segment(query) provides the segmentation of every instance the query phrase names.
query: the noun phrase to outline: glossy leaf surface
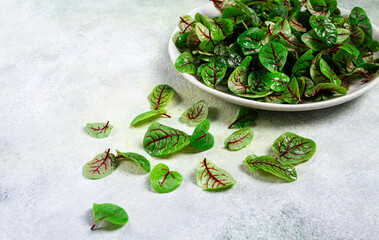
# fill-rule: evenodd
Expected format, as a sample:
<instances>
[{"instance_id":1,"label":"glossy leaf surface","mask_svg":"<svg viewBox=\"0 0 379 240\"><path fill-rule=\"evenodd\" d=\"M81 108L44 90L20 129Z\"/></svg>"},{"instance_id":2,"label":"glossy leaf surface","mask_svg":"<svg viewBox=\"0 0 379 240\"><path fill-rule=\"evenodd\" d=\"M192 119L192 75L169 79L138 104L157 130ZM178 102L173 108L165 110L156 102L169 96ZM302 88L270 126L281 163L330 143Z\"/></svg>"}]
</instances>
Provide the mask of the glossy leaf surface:
<instances>
[{"instance_id":1,"label":"glossy leaf surface","mask_svg":"<svg viewBox=\"0 0 379 240\"><path fill-rule=\"evenodd\" d=\"M248 77L246 68L242 66L239 66L232 72L228 79L228 82L227 82L229 90L232 92L236 94L243 94L247 93L250 89L250 87L248 84L247 77Z\"/></svg>"},{"instance_id":2,"label":"glossy leaf surface","mask_svg":"<svg viewBox=\"0 0 379 240\"><path fill-rule=\"evenodd\" d=\"M296 104L300 102L301 101L300 96L298 81L295 77L293 77L287 86L282 95L284 101L291 104Z\"/></svg>"},{"instance_id":3,"label":"glossy leaf surface","mask_svg":"<svg viewBox=\"0 0 379 240\"><path fill-rule=\"evenodd\" d=\"M166 110L164 109L159 109L157 110L153 110L142 113L137 116L132 120L131 125L134 126L141 122L150 118L152 118L156 116L159 116L166 113Z\"/></svg>"},{"instance_id":4,"label":"glossy leaf surface","mask_svg":"<svg viewBox=\"0 0 379 240\"><path fill-rule=\"evenodd\" d=\"M314 29L311 30L305 33L301 36L301 40L310 48L316 51L321 51L327 49L328 47L317 35Z\"/></svg>"},{"instance_id":5,"label":"glossy leaf surface","mask_svg":"<svg viewBox=\"0 0 379 240\"><path fill-rule=\"evenodd\" d=\"M92 179L100 179L105 177L113 173L113 171L117 168L117 164L115 160L115 156L111 153L110 154L110 149L108 149L103 153L101 153L95 156L94 159L84 165L83 169L83 173L87 178Z\"/></svg>"},{"instance_id":6,"label":"glossy leaf surface","mask_svg":"<svg viewBox=\"0 0 379 240\"><path fill-rule=\"evenodd\" d=\"M117 150L116 151L118 156L117 157L118 160L131 160L138 164L142 169L148 173L150 172L150 162L143 156L137 153L131 152L121 152Z\"/></svg>"},{"instance_id":7,"label":"glossy leaf surface","mask_svg":"<svg viewBox=\"0 0 379 240\"><path fill-rule=\"evenodd\" d=\"M153 188L156 192L161 193L168 193L173 191L178 188L181 184L183 179L181 174L179 172L175 171L170 171L168 166L162 163L160 163L155 166L152 170L150 176L150 180Z\"/></svg>"},{"instance_id":8,"label":"glossy leaf surface","mask_svg":"<svg viewBox=\"0 0 379 240\"><path fill-rule=\"evenodd\" d=\"M232 186L236 184L236 180L233 178L231 174L215 165L214 163L204 158L203 160L198 163L197 170L197 176L196 180L199 187L205 190L214 190L227 188Z\"/></svg>"},{"instance_id":9,"label":"glossy leaf surface","mask_svg":"<svg viewBox=\"0 0 379 240\"><path fill-rule=\"evenodd\" d=\"M196 69L194 64L193 63L193 58L191 54L187 52L184 52L178 57L175 63L175 67L179 72L186 73L194 75Z\"/></svg>"},{"instance_id":10,"label":"glossy leaf surface","mask_svg":"<svg viewBox=\"0 0 379 240\"><path fill-rule=\"evenodd\" d=\"M337 41L338 34L337 31L336 27L334 25L328 18L321 16L315 17L317 16L312 15L310 18L309 22L311 26L315 31L315 32L319 39L323 41L326 45L330 46L334 45Z\"/></svg>"},{"instance_id":11,"label":"glossy leaf surface","mask_svg":"<svg viewBox=\"0 0 379 240\"><path fill-rule=\"evenodd\" d=\"M309 74L310 67L312 63L312 61L314 57L313 55L314 51L313 49L310 49L301 56L295 63L292 69L292 74L293 72L294 76L302 76L307 74L308 72Z\"/></svg>"},{"instance_id":12,"label":"glossy leaf surface","mask_svg":"<svg viewBox=\"0 0 379 240\"><path fill-rule=\"evenodd\" d=\"M248 77L248 84L250 87L251 92L255 94L260 95L267 93L270 88L266 86L267 85L262 82L263 77L267 74L267 71L265 70L258 70L250 73Z\"/></svg>"},{"instance_id":13,"label":"glossy leaf surface","mask_svg":"<svg viewBox=\"0 0 379 240\"><path fill-rule=\"evenodd\" d=\"M99 139L108 137L110 135L112 128L113 130L113 125L109 124L109 120L107 123L88 123L86 124L87 128L89 131L90 135L96 138L100 138Z\"/></svg>"},{"instance_id":14,"label":"glossy leaf surface","mask_svg":"<svg viewBox=\"0 0 379 240\"><path fill-rule=\"evenodd\" d=\"M320 53L316 55L316 56L312 61L312 63L310 69L310 75L312 79L316 84L321 83L329 83L330 81L321 71L319 63L322 55L322 53Z\"/></svg>"},{"instance_id":15,"label":"glossy leaf surface","mask_svg":"<svg viewBox=\"0 0 379 240\"><path fill-rule=\"evenodd\" d=\"M198 102L190 108L185 111L181 116L180 120L183 122L187 123L190 126L195 126L199 124L199 123L207 118L208 114L208 105L206 101L202 100Z\"/></svg>"},{"instance_id":16,"label":"glossy leaf surface","mask_svg":"<svg viewBox=\"0 0 379 240\"><path fill-rule=\"evenodd\" d=\"M287 85L290 81L290 79L286 74L278 72L273 72L266 74L262 80L262 81L265 85L274 91L279 92L281 92L285 90L287 86Z\"/></svg>"},{"instance_id":17,"label":"glossy leaf surface","mask_svg":"<svg viewBox=\"0 0 379 240\"><path fill-rule=\"evenodd\" d=\"M346 95L347 93L347 91L345 87L341 86L331 83L320 83L312 87L305 92L305 96L309 97L313 97L321 93L326 92L342 95Z\"/></svg>"},{"instance_id":18,"label":"glossy leaf surface","mask_svg":"<svg viewBox=\"0 0 379 240\"><path fill-rule=\"evenodd\" d=\"M338 85L341 85L341 81L337 75L333 70L328 64L326 61L321 58L319 63L320 65L320 71L329 79L331 83Z\"/></svg>"},{"instance_id":19,"label":"glossy leaf surface","mask_svg":"<svg viewBox=\"0 0 379 240\"><path fill-rule=\"evenodd\" d=\"M195 21L191 16L187 15L184 15L180 17L180 21L179 21L178 25L181 31L181 32L186 33L191 31L194 27Z\"/></svg>"},{"instance_id":20,"label":"glossy leaf surface","mask_svg":"<svg viewBox=\"0 0 379 240\"><path fill-rule=\"evenodd\" d=\"M93 206L94 220L95 222L91 229L92 230L94 230L95 226L101 222L104 221L110 222L110 223L118 225L125 225L128 221L128 216L126 212L122 207L109 203L98 204L94 203Z\"/></svg>"},{"instance_id":21,"label":"glossy leaf surface","mask_svg":"<svg viewBox=\"0 0 379 240\"><path fill-rule=\"evenodd\" d=\"M283 44L276 42L270 42L262 47L259 52L259 59L263 66L269 70L271 72L277 71L281 71L287 59L288 51Z\"/></svg>"},{"instance_id":22,"label":"glossy leaf surface","mask_svg":"<svg viewBox=\"0 0 379 240\"><path fill-rule=\"evenodd\" d=\"M250 108L242 106L240 106L238 111L232 123L230 124L229 129L233 127L236 128L243 128L247 126L256 120L258 116L258 112Z\"/></svg>"},{"instance_id":23,"label":"glossy leaf surface","mask_svg":"<svg viewBox=\"0 0 379 240\"><path fill-rule=\"evenodd\" d=\"M249 144L250 144L253 139L254 135L253 130L250 128L244 128L234 132L230 135L227 138L224 142L224 146L227 148L228 148L233 151L236 151L241 149L245 147Z\"/></svg>"},{"instance_id":24,"label":"glossy leaf surface","mask_svg":"<svg viewBox=\"0 0 379 240\"><path fill-rule=\"evenodd\" d=\"M261 41L262 41L264 37L264 33L261 29L257 28L252 28L248 29L238 36L237 41L237 42L241 47L249 49L257 49L261 47L262 46Z\"/></svg>"},{"instance_id":25,"label":"glossy leaf surface","mask_svg":"<svg viewBox=\"0 0 379 240\"><path fill-rule=\"evenodd\" d=\"M214 138L212 134L208 132L210 127L210 124L208 120L203 120L202 122L198 124L193 133L190 139L191 145L195 148L199 150L203 151L211 149L214 145Z\"/></svg>"},{"instance_id":26,"label":"glossy leaf surface","mask_svg":"<svg viewBox=\"0 0 379 240\"><path fill-rule=\"evenodd\" d=\"M206 85L212 88L216 88L216 87L223 79L225 75L227 68L224 66L220 64L217 64L213 62L209 63L202 69L201 74L203 80Z\"/></svg>"},{"instance_id":27,"label":"glossy leaf surface","mask_svg":"<svg viewBox=\"0 0 379 240\"><path fill-rule=\"evenodd\" d=\"M151 106L152 109L157 110L165 108L168 104L174 95L174 89L168 85L162 84L164 85L157 85L152 91L149 95L148 98L150 102Z\"/></svg>"},{"instance_id":28,"label":"glossy leaf surface","mask_svg":"<svg viewBox=\"0 0 379 240\"><path fill-rule=\"evenodd\" d=\"M241 63L242 61L242 57L233 49L224 45L220 44L218 44L214 51L214 55L215 61L217 64L222 64L228 67L234 68L238 67Z\"/></svg>"}]
</instances>

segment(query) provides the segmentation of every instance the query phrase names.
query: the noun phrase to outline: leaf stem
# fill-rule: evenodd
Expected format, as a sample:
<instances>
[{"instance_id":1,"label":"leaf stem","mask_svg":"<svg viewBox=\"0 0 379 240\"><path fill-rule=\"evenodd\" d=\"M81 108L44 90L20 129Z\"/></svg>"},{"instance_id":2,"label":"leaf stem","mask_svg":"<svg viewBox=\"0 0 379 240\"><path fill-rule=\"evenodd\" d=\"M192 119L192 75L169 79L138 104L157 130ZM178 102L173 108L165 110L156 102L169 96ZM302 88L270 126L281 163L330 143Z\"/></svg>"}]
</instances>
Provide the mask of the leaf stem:
<instances>
[{"instance_id":1,"label":"leaf stem","mask_svg":"<svg viewBox=\"0 0 379 240\"><path fill-rule=\"evenodd\" d=\"M91 230L96 230L94 229L97 224L96 222L91 228Z\"/></svg>"},{"instance_id":2,"label":"leaf stem","mask_svg":"<svg viewBox=\"0 0 379 240\"><path fill-rule=\"evenodd\" d=\"M162 113L162 116L166 116L167 118L171 118L171 116L165 113Z\"/></svg>"},{"instance_id":3,"label":"leaf stem","mask_svg":"<svg viewBox=\"0 0 379 240\"><path fill-rule=\"evenodd\" d=\"M243 20L242 22L246 29L249 29L247 26L244 22Z\"/></svg>"}]
</instances>

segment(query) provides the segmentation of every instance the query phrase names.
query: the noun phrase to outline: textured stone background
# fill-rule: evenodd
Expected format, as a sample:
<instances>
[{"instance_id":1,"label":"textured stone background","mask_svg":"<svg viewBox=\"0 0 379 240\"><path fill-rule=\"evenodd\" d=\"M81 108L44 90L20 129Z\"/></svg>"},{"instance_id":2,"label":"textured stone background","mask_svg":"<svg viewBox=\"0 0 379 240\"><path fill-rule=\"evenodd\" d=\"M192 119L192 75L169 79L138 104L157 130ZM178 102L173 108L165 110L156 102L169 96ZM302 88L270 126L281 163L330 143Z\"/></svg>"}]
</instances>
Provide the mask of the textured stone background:
<instances>
[{"instance_id":1,"label":"textured stone background","mask_svg":"<svg viewBox=\"0 0 379 240\"><path fill-rule=\"evenodd\" d=\"M180 15L208 1L204 0L182 1L167 0L121 1L1 0L0 5L0 171L0 239L322 239L375 239L379 234L379 200L378 127L379 87L374 89L356 100L333 108L309 112L287 113L259 111L260 116L254 128L255 137L251 145L239 152L231 152L223 148L223 141L233 131L226 129L238 107L210 96L192 86L175 71L168 57L167 44ZM182 129L191 134L192 129L179 122L178 118L184 110L199 100L204 99L211 105L211 130L216 140L214 149L194 155L184 151L164 159L149 157L153 166L161 161L183 174L184 180L181 187L169 194L159 195L151 190L147 175L142 174L132 163L125 162L109 177L94 182L82 176L82 166L95 155L107 148L138 152L147 156L140 145L148 124L135 129L128 126L135 115L149 109L147 96L154 86L163 83L172 85L177 91L175 102L169 108L172 119L158 119L161 123ZM248 171L241 163L248 154L267 154L272 143L278 136L287 130L315 140L318 148L316 155L310 161L297 166L299 178L296 182L288 184L268 175ZM196 165L204 156L233 174L238 183L228 191L215 193L202 191L195 183ZM126 226L116 230L90 231L93 202L98 203L111 202L124 207L131 219ZM108 121L116 126L110 137L102 140L91 138L85 130L85 122ZM339 1L340 6L349 9L359 5L365 9L375 25L379 25L378 8L379 0Z\"/></svg>"}]
</instances>

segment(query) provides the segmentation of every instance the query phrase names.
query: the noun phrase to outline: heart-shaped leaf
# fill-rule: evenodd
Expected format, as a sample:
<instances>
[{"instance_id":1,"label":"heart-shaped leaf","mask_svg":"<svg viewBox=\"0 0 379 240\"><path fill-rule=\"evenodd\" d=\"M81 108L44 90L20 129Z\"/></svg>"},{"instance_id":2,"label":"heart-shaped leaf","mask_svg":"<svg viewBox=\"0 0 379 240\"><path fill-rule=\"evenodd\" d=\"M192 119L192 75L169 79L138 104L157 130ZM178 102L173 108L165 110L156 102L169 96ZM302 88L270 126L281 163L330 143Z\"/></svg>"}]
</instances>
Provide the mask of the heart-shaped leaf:
<instances>
[{"instance_id":1,"label":"heart-shaped leaf","mask_svg":"<svg viewBox=\"0 0 379 240\"><path fill-rule=\"evenodd\" d=\"M295 16L293 17L289 20L289 22L290 26L296 30L300 32L306 32L307 30L307 28L303 26L300 22L298 22Z\"/></svg>"},{"instance_id":2,"label":"heart-shaped leaf","mask_svg":"<svg viewBox=\"0 0 379 240\"><path fill-rule=\"evenodd\" d=\"M336 94L342 95L346 95L347 93L347 91L345 87L341 86L331 83L320 83L309 89L305 92L305 96L308 97L313 97L319 94L326 92L330 92Z\"/></svg>"},{"instance_id":3,"label":"heart-shaped leaf","mask_svg":"<svg viewBox=\"0 0 379 240\"><path fill-rule=\"evenodd\" d=\"M317 35L314 29L311 30L305 33L301 36L301 40L310 48L316 51L321 51L327 49L328 47Z\"/></svg>"},{"instance_id":4,"label":"heart-shaped leaf","mask_svg":"<svg viewBox=\"0 0 379 240\"><path fill-rule=\"evenodd\" d=\"M237 94L244 94L249 92L250 88L250 87L248 84L247 77L248 77L246 68L242 66L239 66L233 71L229 77L227 82L229 90L234 93Z\"/></svg>"},{"instance_id":5,"label":"heart-shaped leaf","mask_svg":"<svg viewBox=\"0 0 379 240\"><path fill-rule=\"evenodd\" d=\"M198 163L197 170L197 182L198 186L204 190L215 190L227 188L232 186L236 184L236 180L233 178L231 174L215 165L214 163L204 158L204 160L203 160Z\"/></svg>"},{"instance_id":6,"label":"heart-shaped leaf","mask_svg":"<svg viewBox=\"0 0 379 240\"><path fill-rule=\"evenodd\" d=\"M94 203L93 206L94 220L95 222L91 229L92 230L94 230L96 225L103 221L107 221L113 224L124 226L128 221L128 216L125 210L119 206L109 203L98 204Z\"/></svg>"},{"instance_id":7,"label":"heart-shaped leaf","mask_svg":"<svg viewBox=\"0 0 379 240\"><path fill-rule=\"evenodd\" d=\"M282 95L284 101L291 104L296 104L300 102L301 101L300 96L301 96L299 91L298 80L294 77L293 77L287 86Z\"/></svg>"},{"instance_id":8,"label":"heart-shaped leaf","mask_svg":"<svg viewBox=\"0 0 379 240\"><path fill-rule=\"evenodd\" d=\"M361 8L360 7L356 7L354 8L353 8L349 16L349 20L350 24L354 27L358 27L362 29L367 39L368 38L370 40L372 39L373 33L373 29L370 20L367 15L365 11Z\"/></svg>"},{"instance_id":9,"label":"heart-shaped leaf","mask_svg":"<svg viewBox=\"0 0 379 240\"><path fill-rule=\"evenodd\" d=\"M295 63L292 69L292 72L296 77L306 75L308 72L309 74L310 67L312 63L314 50L312 49L310 49L301 56Z\"/></svg>"},{"instance_id":10,"label":"heart-shaped leaf","mask_svg":"<svg viewBox=\"0 0 379 240\"><path fill-rule=\"evenodd\" d=\"M238 36L237 40L237 44L238 44L242 47L248 49L257 49L261 47L262 45L261 41L264 39L264 33L261 29L257 28L252 28L248 29Z\"/></svg>"},{"instance_id":11,"label":"heart-shaped leaf","mask_svg":"<svg viewBox=\"0 0 379 240\"><path fill-rule=\"evenodd\" d=\"M278 161L284 165L295 164L308 160L313 156L316 150L316 145L314 141L310 139L304 138L300 136L290 132L286 132L276 139L272 147L272 149L278 157Z\"/></svg>"},{"instance_id":12,"label":"heart-shaped leaf","mask_svg":"<svg viewBox=\"0 0 379 240\"><path fill-rule=\"evenodd\" d=\"M195 22L195 21L191 16L187 15L183 15L182 17L181 15L178 25L181 31L181 32L185 33L189 32L194 28Z\"/></svg>"},{"instance_id":13,"label":"heart-shaped leaf","mask_svg":"<svg viewBox=\"0 0 379 240\"><path fill-rule=\"evenodd\" d=\"M234 68L238 67L241 63L242 62L242 58L235 50L224 45L220 43L220 44L217 45L214 50L214 56L216 64L221 65L221 64L226 66L229 67Z\"/></svg>"},{"instance_id":14,"label":"heart-shaped leaf","mask_svg":"<svg viewBox=\"0 0 379 240\"><path fill-rule=\"evenodd\" d=\"M248 77L248 84L252 93L259 95L267 93L270 88L265 85L262 81L263 77L267 74L267 70L263 69L261 70L259 70L251 72Z\"/></svg>"},{"instance_id":15,"label":"heart-shaped leaf","mask_svg":"<svg viewBox=\"0 0 379 240\"><path fill-rule=\"evenodd\" d=\"M202 100L198 102L190 108L185 111L182 115L180 119L182 122L186 122L189 126L195 126L199 124L202 121L207 118L208 114L208 105L206 101Z\"/></svg>"},{"instance_id":16,"label":"heart-shaped leaf","mask_svg":"<svg viewBox=\"0 0 379 240\"><path fill-rule=\"evenodd\" d=\"M105 177L113 173L113 171L117 168L117 164L115 160L115 156L111 153L110 154L110 149L108 149L103 153L101 153L95 156L94 159L84 165L83 170L84 176L90 179L100 179Z\"/></svg>"},{"instance_id":17,"label":"heart-shaped leaf","mask_svg":"<svg viewBox=\"0 0 379 240\"><path fill-rule=\"evenodd\" d=\"M287 85L290 81L290 79L286 74L278 72L273 72L266 74L262 80L262 81L265 85L274 91L279 92L280 92L284 91L287 87Z\"/></svg>"},{"instance_id":18,"label":"heart-shaped leaf","mask_svg":"<svg viewBox=\"0 0 379 240\"><path fill-rule=\"evenodd\" d=\"M350 30L342 28L337 28L337 32L338 34L336 43L342 43L348 39L351 33Z\"/></svg>"},{"instance_id":19,"label":"heart-shaped leaf","mask_svg":"<svg viewBox=\"0 0 379 240\"><path fill-rule=\"evenodd\" d=\"M216 62L210 62L212 63L208 63L202 70L201 75L203 80L206 85L210 87L215 89L218 84L222 81L226 73L227 67L224 67L226 66L219 64L214 63Z\"/></svg>"},{"instance_id":20,"label":"heart-shaped leaf","mask_svg":"<svg viewBox=\"0 0 379 240\"><path fill-rule=\"evenodd\" d=\"M166 110L164 109L159 109L157 110L153 110L142 113L137 116L132 120L131 125L134 126L141 122L142 121L153 117L158 116L165 114L166 114Z\"/></svg>"},{"instance_id":21,"label":"heart-shaped leaf","mask_svg":"<svg viewBox=\"0 0 379 240\"><path fill-rule=\"evenodd\" d=\"M108 137L110 135L112 128L113 130L113 125L109 124L109 121L106 122L108 123L88 123L86 124L87 128L89 131L90 135L96 138L100 138L99 139Z\"/></svg>"},{"instance_id":22,"label":"heart-shaped leaf","mask_svg":"<svg viewBox=\"0 0 379 240\"><path fill-rule=\"evenodd\" d=\"M320 53L316 55L316 56L312 61L312 63L310 69L310 75L312 79L316 84L321 83L328 83L330 82L329 78L328 78L322 73L320 69L320 65L319 65L322 53Z\"/></svg>"},{"instance_id":23,"label":"heart-shaped leaf","mask_svg":"<svg viewBox=\"0 0 379 240\"><path fill-rule=\"evenodd\" d=\"M256 120L258 116L258 112L250 108L242 106L241 105L232 123L230 124L229 129L233 127L238 128L243 128L247 126Z\"/></svg>"},{"instance_id":24,"label":"heart-shaped leaf","mask_svg":"<svg viewBox=\"0 0 379 240\"><path fill-rule=\"evenodd\" d=\"M196 69L194 64L193 63L193 58L191 54L187 52L184 52L179 56L175 62L175 67L179 72L186 73L194 75Z\"/></svg>"},{"instance_id":25,"label":"heart-shaped leaf","mask_svg":"<svg viewBox=\"0 0 379 240\"><path fill-rule=\"evenodd\" d=\"M259 59L263 66L269 70L271 72L277 71L281 71L286 62L288 53L288 51L283 44L276 42L270 42L262 47L259 52Z\"/></svg>"},{"instance_id":26,"label":"heart-shaped leaf","mask_svg":"<svg viewBox=\"0 0 379 240\"><path fill-rule=\"evenodd\" d=\"M165 108L172 98L174 94L174 89L168 85L162 84L164 85L157 85L152 91L149 95L148 98L150 102L151 106L152 109L157 110Z\"/></svg>"},{"instance_id":27,"label":"heart-shaped leaf","mask_svg":"<svg viewBox=\"0 0 379 240\"><path fill-rule=\"evenodd\" d=\"M209 121L205 119L197 125L190 139L191 145L195 148L203 151L211 149L214 145L214 137L208 132L210 127L210 125Z\"/></svg>"},{"instance_id":28,"label":"heart-shaped leaf","mask_svg":"<svg viewBox=\"0 0 379 240\"><path fill-rule=\"evenodd\" d=\"M254 135L253 130L250 128L244 128L239 130L238 130L233 133L227 137L228 138L224 141L224 145L227 149L228 148L233 151L236 151L241 149L245 147L249 144L250 144L253 139Z\"/></svg>"},{"instance_id":29,"label":"heart-shaped leaf","mask_svg":"<svg viewBox=\"0 0 379 240\"><path fill-rule=\"evenodd\" d=\"M138 164L142 169L148 173L150 172L150 162L143 156L139 154L132 152L121 152L117 150L116 151L118 155L116 158L119 160L131 160Z\"/></svg>"},{"instance_id":30,"label":"heart-shaped leaf","mask_svg":"<svg viewBox=\"0 0 379 240\"><path fill-rule=\"evenodd\" d=\"M320 63L319 61L320 67L320 71L329 79L331 83L338 85L341 85L341 81L338 76L328 64L324 59L320 58Z\"/></svg>"},{"instance_id":31,"label":"heart-shaped leaf","mask_svg":"<svg viewBox=\"0 0 379 240\"><path fill-rule=\"evenodd\" d=\"M317 16L312 15L309 20L309 22L311 26L315 31L315 32L319 39L323 41L326 45L330 46L334 45L337 41L337 39L338 35L336 27L334 25L328 18L321 16L315 17Z\"/></svg>"},{"instance_id":32,"label":"heart-shaped leaf","mask_svg":"<svg viewBox=\"0 0 379 240\"><path fill-rule=\"evenodd\" d=\"M150 180L153 188L156 192L161 193L168 193L173 191L178 188L181 184L183 179L180 173L176 171L170 171L168 166L162 163L160 163L153 168L150 175Z\"/></svg>"},{"instance_id":33,"label":"heart-shaped leaf","mask_svg":"<svg viewBox=\"0 0 379 240\"><path fill-rule=\"evenodd\" d=\"M281 178L291 182L297 180L297 173L295 168L291 165L283 165L276 161L273 157L269 156L263 156L257 157L249 155L245 160L244 163L253 171L257 171L255 170L261 169L274 175Z\"/></svg>"},{"instance_id":34,"label":"heart-shaped leaf","mask_svg":"<svg viewBox=\"0 0 379 240\"><path fill-rule=\"evenodd\" d=\"M190 137L186 133L181 131L158 123L159 122L154 122L148 129L144 137L143 142L143 146L145 151L152 156L164 156L178 151L188 145L190 141Z\"/></svg>"}]
</instances>

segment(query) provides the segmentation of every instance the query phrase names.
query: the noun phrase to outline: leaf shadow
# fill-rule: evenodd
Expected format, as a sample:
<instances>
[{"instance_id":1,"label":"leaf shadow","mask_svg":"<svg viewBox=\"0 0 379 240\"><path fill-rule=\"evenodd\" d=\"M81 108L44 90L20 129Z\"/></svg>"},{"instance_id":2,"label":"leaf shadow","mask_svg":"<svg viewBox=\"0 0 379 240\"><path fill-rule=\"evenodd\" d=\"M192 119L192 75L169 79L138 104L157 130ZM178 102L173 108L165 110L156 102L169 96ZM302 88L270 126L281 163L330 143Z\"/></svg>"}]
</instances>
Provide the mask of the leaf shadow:
<instances>
[{"instance_id":1,"label":"leaf shadow","mask_svg":"<svg viewBox=\"0 0 379 240\"><path fill-rule=\"evenodd\" d=\"M207 119L211 121L215 121L218 118L219 114L219 110L217 108L213 107L209 107L208 115Z\"/></svg>"},{"instance_id":2,"label":"leaf shadow","mask_svg":"<svg viewBox=\"0 0 379 240\"><path fill-rule=\"evenodd\" d=\"M102 230L105 231L111 231L116 230L124 226L120 225L119 225L111 223L106 221L103 221L98 224L97 224L93 230L94 231ZM93 225L95 221L94 218L93 209L91 208L89 209L87 209L83 215L84 215L84 218L89 227L88 226L89 231Z\"/></svg>"},{"instance_id":3,"label":"leaf shadow","mask_svg":"<svg viewBox=\"0 0 379 240\"><path fill-rule=\"evenodd\" d=\"M258 171L253 171L248 168L245 164L241 164L240 167L241 170L245 173L256 179L264 182L273 183L289 183L289 182L284 180L260 169L256 170Z\"/></svg>"},{"instance_id":4,"label":"leaf shadow","mask_svg":"<svg viewBox=\"0 0 379 240\"><path fill-rule=\"evenodd\" d=\"M197 179L196 181L197 176L197 172L196 171L192 171L194 172L191 172L190 177L192 183L197 186Z\"/></svg>"},{"instance_id":5,"label":"leaf shadow","mask_svg":"<svg viewBox=\"0 0 379 240\"><path fill-rule=\"evenodd\" d=\"M88 135L89 136L93 138L95 138L91 136L89 131L87 127L83 127L82 130L82 131Z\"/></svg>"},{"instance_id":6,"label":"leaf shadow","mask_svg":"<svg viewBox=\"0 0 379 240\"><path fill-rule=\"evenodd\" d=\"M152 186L149 175L146 179L145 184L146 188L151 192L158 194L154 189Z\"/></svg>"},{"instance_id":7,"label":"leaf shadow","mask_svg":"<svg viewBox=\"0 0 379 240\"><path fill-rule=\"evenodd\" d=\"M138 164L130 160L118 160L118 169L124 172L126 172L135 175L144 175L148 173L142 169Z\"/></svg>"}]
</instances>

